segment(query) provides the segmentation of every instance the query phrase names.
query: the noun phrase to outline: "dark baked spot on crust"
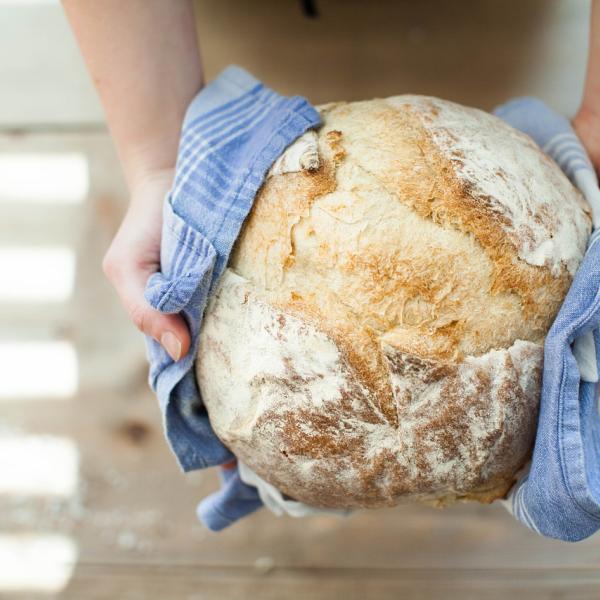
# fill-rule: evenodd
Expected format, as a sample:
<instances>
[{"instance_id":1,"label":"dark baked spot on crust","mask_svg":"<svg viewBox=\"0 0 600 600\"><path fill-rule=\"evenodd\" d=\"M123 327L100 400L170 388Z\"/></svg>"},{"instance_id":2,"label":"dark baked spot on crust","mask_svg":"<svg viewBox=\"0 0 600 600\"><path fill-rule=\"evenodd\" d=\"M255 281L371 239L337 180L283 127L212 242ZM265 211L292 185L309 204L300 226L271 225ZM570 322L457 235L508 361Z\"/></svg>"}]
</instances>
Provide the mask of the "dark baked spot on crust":
<instances>
[{"instance_id":1,"label":"dark baked spot on crust","mask_svg":"<svg viewBox=\"0 0 600 600\"><path fill-rule=\"evenodd\" d=\"M286 441L285 449L288 456L300 456L313 459L332 458L347 455L350 450L350 444L355 445L358 440L353 440L351 434L351 427L341 414L337 413L332 415L314 412L310 412L303 408L296 408L292 411L288 411L278 418L272 413L265 413L257 423L258 428L263 417L271 422L280 422L282 436Z\"/></svg>"},{"instance_id":2,"label":"dark baked spot on crust","mask_svg":"<svg viewBox=\"0 0 600 600\"><path fill-rule=\"evenodd\" d=\"M400 377L409 378L425 385L429 385L452 375L456 373L456 366L449 363L445 363L413 355L400 353L393 353L389 352L386 356L390 369Z\"/></svg>"},{"instance_id":3,"label":"dark baked spot on crust","mask_svg":"<svg viewBox=\"0 0 600 600\"><path fill-rule=\"evenodd\" d=\"M335 165L339 164L347 154L341 143L342 137L342 132L338 130L331 130L326 133L325 137L333 153L332 155L332 159Z\"/></svg>"}]
</instances>

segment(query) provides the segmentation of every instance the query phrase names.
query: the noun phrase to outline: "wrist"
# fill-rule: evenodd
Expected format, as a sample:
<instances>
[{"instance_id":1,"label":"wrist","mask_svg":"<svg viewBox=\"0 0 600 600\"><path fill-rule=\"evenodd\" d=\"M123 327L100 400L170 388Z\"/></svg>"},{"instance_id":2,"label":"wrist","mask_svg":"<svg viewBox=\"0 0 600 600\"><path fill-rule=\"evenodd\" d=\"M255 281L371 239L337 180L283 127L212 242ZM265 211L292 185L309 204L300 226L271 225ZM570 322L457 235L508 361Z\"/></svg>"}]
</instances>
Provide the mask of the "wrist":
<instances>
[{"instance_id":1,"label":"wrist","mask_svg":"<svg viewBox=\"0 0 600 600\"><path fill-rule=\"evenodd\" d=\"M572 125L576 133L583 145L595 169L600 171L600 112L595 107L584 102L572 120Z\"/></svg>"},{"instance_id":2,"label":"wrist","mask_svg":"<svg viewBox=\"0 0 600 600\"><path fill-rule=\"evenodd\" d=\"M147 202L148 198L162 198L161 194L164 195L171 186L173 181L175 168L174 166L162 167L147 167L141 167L131 174L129 185L131 198L131 204L140 202L143 203Z\"/></svg>"},{"instance_id":3,"label":"wrist","mask_svg":"<svg viewBox=\"0 0 600 600\"><path fill-rule=\"evenodd\" d=\"M584 102L580 107L571 121L576 129L580 128L591 128L596 129L600 128L600 112L596 107Z\"/></svg>"},{"instance_id":4,"label":"wrist","mask_svg":"<svg viewBox=\"0 0 600 600\"><path fill-rule=\"evenodd\" d=\"M111 132L131 196L133 197L138 189L166 179L172 178L176 161L180 127L161 128L155 131L147 131L143 138L130 136L126 139L120 138L114 134L111 127Z\"/></svg>"}]
</instances>

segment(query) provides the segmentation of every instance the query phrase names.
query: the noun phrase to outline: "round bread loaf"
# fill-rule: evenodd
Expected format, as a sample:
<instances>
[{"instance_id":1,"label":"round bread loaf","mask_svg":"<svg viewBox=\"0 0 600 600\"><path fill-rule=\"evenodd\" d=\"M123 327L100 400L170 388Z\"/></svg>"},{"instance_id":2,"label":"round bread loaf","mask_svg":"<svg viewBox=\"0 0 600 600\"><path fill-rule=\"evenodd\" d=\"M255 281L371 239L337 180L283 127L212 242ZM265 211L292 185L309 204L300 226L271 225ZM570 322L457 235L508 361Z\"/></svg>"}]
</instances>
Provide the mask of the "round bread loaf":
<instances>
[{"instance_id":1,"label":"round bread loaf","mask_svg":"<svg viewBox=\"0 0 600 600\"><path fill-rule=\"evenodd\" d=\"M217 289L206 307L195 374L215 433L254 472L292 498L317 507L380 507L410 500L445 505L461 498L489 502L506 494L530 454L534 438L540 391L544 339L585 250L590 224L581 196L554 163L529 138L487 113L430 97L401 96L354 103L332 103L318 107L324 125L298 139L275 165L258 194Z\"/></svg>"}]
</instances>

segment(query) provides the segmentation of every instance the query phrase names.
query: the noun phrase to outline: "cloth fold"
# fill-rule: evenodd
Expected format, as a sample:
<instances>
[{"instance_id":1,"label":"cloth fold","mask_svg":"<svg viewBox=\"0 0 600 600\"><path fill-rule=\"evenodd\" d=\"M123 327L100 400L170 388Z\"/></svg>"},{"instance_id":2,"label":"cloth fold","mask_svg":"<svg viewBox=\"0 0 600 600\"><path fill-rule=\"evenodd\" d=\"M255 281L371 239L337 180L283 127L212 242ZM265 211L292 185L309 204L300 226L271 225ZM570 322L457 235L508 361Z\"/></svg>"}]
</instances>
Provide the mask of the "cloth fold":
<instances>
[{"instance_id":1,"label":"cloth fold","mask_svg":"<svg viewBox=\"0 0 600 600\"><path fill-rule=\"evenodd\" d=\"M321 514L335 515L341 517L346 517L356 511L353 509L317 508L287 497L276 488L261 478L255 473L243 462L238 460L238 469L241 480L251 486L255 486L262 502L271 512L278 516L287 515L295 517L303 517Z\"/></svg>"}]
</instances>

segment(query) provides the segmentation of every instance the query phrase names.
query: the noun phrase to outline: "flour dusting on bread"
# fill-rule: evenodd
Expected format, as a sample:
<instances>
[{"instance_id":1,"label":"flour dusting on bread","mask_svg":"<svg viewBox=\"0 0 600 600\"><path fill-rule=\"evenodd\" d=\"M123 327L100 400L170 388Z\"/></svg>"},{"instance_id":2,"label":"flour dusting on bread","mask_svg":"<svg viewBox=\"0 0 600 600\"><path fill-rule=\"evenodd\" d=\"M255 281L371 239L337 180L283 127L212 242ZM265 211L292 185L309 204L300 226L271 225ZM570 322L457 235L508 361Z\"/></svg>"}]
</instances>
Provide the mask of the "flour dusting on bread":
<instances>
[{"instance_id":1,"label":"flour dusting on bread","mask_svg":"<svg viewBox=\"0 0 600 600\"><path fill-rule=\"evenodd\" d=\"M412 106L442 151L448 156L460 178L474 188L475 192L490 203L489 210L502 216L507 234L517 247L520 258L533 265L549 267L553 274L558 274L562 265L566 265L570 273L574 274L585 246L585 238L579 233L587 228L587 218L581 207L570 202L564 202L564 198L577 194L568 179L528 136L510 127L494 115L454 103L424 96L400 96L386 99L393 106Z\"/></svg>"}]
</instances>

